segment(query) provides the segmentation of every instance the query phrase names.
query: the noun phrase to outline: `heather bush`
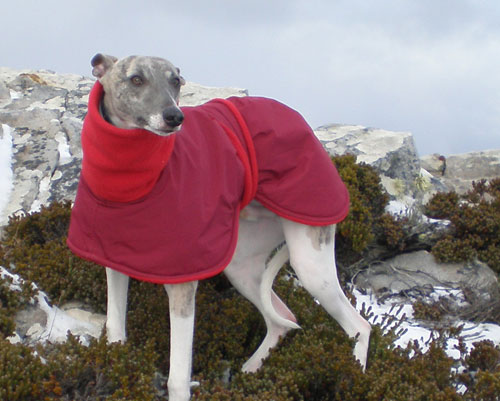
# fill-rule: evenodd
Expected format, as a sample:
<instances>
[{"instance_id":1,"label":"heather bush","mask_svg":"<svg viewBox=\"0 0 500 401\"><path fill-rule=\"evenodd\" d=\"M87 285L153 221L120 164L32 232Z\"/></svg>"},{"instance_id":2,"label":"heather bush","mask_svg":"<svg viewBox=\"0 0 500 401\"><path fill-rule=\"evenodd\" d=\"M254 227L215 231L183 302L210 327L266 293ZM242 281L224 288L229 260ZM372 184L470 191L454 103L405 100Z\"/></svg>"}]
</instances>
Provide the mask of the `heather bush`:
<instances>
[{"instance_id":1,"label":"heather bush","mask_svg":"<svg viewBox=\"0 0 500 401\"><path fill-rule=\"evenodd\" d=\"M454 361L444 353L445 335L429 344L429 352L423 353L416 342L405 348L394 347L396 329L386 331L383 324L374 326L371 338L367 371L363 374L352 353L353 342L343 331L306 292L296 285L294 278L284 270L276 280L275 290L296 315L302 328L287 334L256 374L240 373L241 365L255 350L265 335L265 324L256 310L232 288L222 275L200 283L197 299L193 370L193 378L202 384L193 390L195 400L258 400L262 401L329 400L495 400L500 387L499 350L489 342L478 343L470 354L464 350L461 362L467 371L456 373ZM129 341L125 344L107 344L105 335L84 347L71 335L65 344L49 344L32 347L11 344L4 339L14 330L12 315L27 303L32 295L27 287L17 292L7 291L8 279L4 279L0 287L0 400L163 400L165 377L168 373L169 337L168 300L162 286L131 280L127 321ZM74 257L64 245L70 212L70 203L54 203L39 213L12 218L6 229L0 252L0 265L7 266L27 280L35 282L57 304L74 299L84 301L102 312L105 308L106 287L104 269ZM353 254L362 253L384 228L388 246L398 248L404 243L401 225L383 216L387 200L377 175L367 165L356 166L354 156L345 156L335 161L351 192L352 217L339 227L339 243ZM484 194L499 193L487 186L477 202L493 202ZM422 315L438 315L436 311L421 306ZM460 385L466 386L464 395L456 391ZM486 249L495 254L491 241Z\"/></svg>"},{"instance_id":2,"label":"heather bush","mask_svg":"<svg viewBox=\"0 0 500 401\"><path fill-rule=\"evenodd\" d=\"M74 256L66 245L66 237L69 226L71 207L70 202L55 202L47 207L42 207L41 211L24 217L18 216L11 217L5 230L2 242L4 266L12 266L12 271L27 280L34 282L58 304L74 299L80 300L100 311L105 311L106 290L105 272L103 268Z\"/></svg>"},{"instance_id":3,"label":"heather bush","mask_svg":"<svg viewBox=\"0 0 500 401\"><path fill-rule=\"evenodd\" d=\"M339 249L345 252L361 253L375 237L375 226L383 213L389 198L382 186L379 177L374 168L363 163L357 164L355 155L342 155L332 159L341 177L348 189L350 196L350 208L349 213L345 220L338 225L338 235Z\"/></svg>"},{"instance_id":4,"label":"heather bush","mask_svg":"<svg viewBox=\"0 0 500 401\"><path fill-rule=\"evenodd\" d=\"M498 273L500 273L500 179L494 179L487 183L485 180L473 183L473 188L464 195L458 195L454 192L436 194L426 206L425 212L430 217L450 220L454 229L433 247L432 252L440 262L456 262L478 258Z\"/></svg>"}]
</instances>

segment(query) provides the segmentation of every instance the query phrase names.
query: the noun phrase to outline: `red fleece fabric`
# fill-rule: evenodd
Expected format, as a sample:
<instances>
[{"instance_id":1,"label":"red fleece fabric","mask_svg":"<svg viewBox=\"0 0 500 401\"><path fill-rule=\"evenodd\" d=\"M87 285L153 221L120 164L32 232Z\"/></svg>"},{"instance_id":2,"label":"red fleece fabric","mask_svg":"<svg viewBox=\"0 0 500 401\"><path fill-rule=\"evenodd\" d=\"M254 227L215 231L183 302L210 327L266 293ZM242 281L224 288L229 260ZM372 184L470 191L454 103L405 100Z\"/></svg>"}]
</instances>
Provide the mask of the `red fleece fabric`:
<instances>
[{"instance_id":1,"label":"red fleece fabric","mask_svg":"<svg viewBox=\"0 0 500 401\"><path fill-rule=\"evenodd\" d=\"M247 194L267 208L285 218L309 225L326 225L340 222L347 215L349 204L348 193L329 157L307 123L297 112L274 100L252 97L230 98L231 107L219 100L209 102L201 106L183 108L185 119L181 130L171 137L150 139L151 133L140 130L120 130L106 123L99 113L99 101L103 91L96 83L89 100L89 109L82 133L83 167L68 234L68 245L75 254L138 279L159 283L177 283L208 278L221 272L229 263L236 247L239 211L250 199ZM115 143L115 136L129 140L127 134L137 134L132 147L119 154L126 147ZM253 143L247 147L244 130L249 133ZM130 172L133 177L129 180L125 179ZM100 95L93 96L97 87ZM89 146L87 137L94 139ZM133 151L145 153L135 156ZM144 165L138 161L146 158ZM147 190L152 179L152 189ZM139 177L146 177L144 184Z\"/></svg>"},{"instance_id":2,"label":"red fleece fabric","mask_svg":"<svg viewBox=\"0 0 500 401\"><path fill-rule=\"evenodd\" d=\"M142 129L135 129L127 130L118 128L105 121L100 114L100 101L103 95L103 87L98 81L90 92L88 114L84 121L81 139L84 154L81 173L96 196L104 199L122 202L128 202L141 198L151 191L167 162L174 147L175 136L162 137Z\"/></svg>"}]
</instances>

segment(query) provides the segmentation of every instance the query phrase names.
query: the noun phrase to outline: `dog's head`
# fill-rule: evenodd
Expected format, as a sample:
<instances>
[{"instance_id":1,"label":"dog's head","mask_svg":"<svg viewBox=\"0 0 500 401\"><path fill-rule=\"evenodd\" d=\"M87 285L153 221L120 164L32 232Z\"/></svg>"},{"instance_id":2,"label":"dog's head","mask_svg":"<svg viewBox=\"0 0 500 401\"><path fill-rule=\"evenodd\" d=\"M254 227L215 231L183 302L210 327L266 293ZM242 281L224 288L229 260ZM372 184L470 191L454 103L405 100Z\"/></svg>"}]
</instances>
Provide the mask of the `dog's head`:
<instances>
[{"instance_id":1,"label":"dog's head","mask_svg":"<svg viewBox=\"0 0 500 401\"><path fill-rule=\"evenodd\" d=\"M92 74L98 78L104 89L104 97L101 104L103 116L112 124L124 129L143 128L163 137L178 130L184 119L184 115L178 106L181 86L185 83L185 79L179 75L179 69L167 60L156 57L130 56L119 60L112 56L97 54L91 59Z\"/></svg>"}]
</instances>

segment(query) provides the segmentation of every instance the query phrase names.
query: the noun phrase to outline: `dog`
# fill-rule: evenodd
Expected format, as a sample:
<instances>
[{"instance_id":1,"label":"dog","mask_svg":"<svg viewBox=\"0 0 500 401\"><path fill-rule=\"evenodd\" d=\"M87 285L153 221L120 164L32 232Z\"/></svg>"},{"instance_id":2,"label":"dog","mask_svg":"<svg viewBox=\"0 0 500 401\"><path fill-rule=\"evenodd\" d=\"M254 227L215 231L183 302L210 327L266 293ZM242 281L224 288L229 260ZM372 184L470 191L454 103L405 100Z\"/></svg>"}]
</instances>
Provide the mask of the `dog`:
<instances>
[{"instance_id":1,"label":"dog","mask_svg":"<svg viewBox=\"0 0 500 401\"><path fill-rule=\"evenodd\" d=\"M280 208L264 192L274 193L279 188L288 188L285 199L292 198L291 192L307 199L307 209L326 202L316 188L301 190L293 183L287 187L287 174L270 174L286 178L280 184L265 186L267 165L279 157L275 149L268 150L266 125L286 125L289 132L282 136L284 141L293 140L295 134L313 147L315 154L311 156L299 146L301 160L298 172L302 175L301 166L321 160L329 177L340 182L333 195L346 193L328 156L299 114L274 101L249 97L215 101L199 108L179 108L180 87L185 83L178 68L166 60L154 57L132 56L120 60L99 53L90 61L97 81L89 100L89 111L82 134L84 153L80 184L72 213L68 244L76 254L106 266L108 291L106 331L109 342L126 341L126 313L129 276L164 284L169 300L171 327L170 371L168 381L169 401L184 401L190 398L192 349L197 281L223 271L233 286L261 312L267 327L267 333L262 343L242 367L243 372L256 372L269 352L288 331L299 327L295 316L272 290L272 283L282 265L288 260L303 286L341 326L349 336L356 339L354 355L365 370L371 327L349 302L342 290L337 277L334 253L335 223L344 218L348 207L347 194L340 215L326 219L307 219ZM192 274L182 270L164 280L157 273L129 268L138 246L146 249L146 259L162 252L158 248L170 241L175 243L168 250L173 260L173 269L185 260L175 254L186 244L186 258L197 253L190 241L189 224L181 224L174 215L190 205L195 210L178 219L188 218L210 200L205 193L193 201L186 195L171 194L172 202L180 203L175 213L171 212L170 200L163 200L187 174L196 176L201 168L192 167L186 171L174 170L204 157L206 148L221 148L236 160L231 166L222 165L210 183L224 192L234 184L239 202L223 216L236 216L236 223L229 222L221 232L228 233L223 254L214 256L216 270ZM178 154L192 142L205 141L202 150L195 156ZM134 216L141 216L137 235L122 248L109 250L118 242L135 234ZM216 245L204 239L203 256L192 260L206 262ZM225 224L224 217L211 218L201 231L218 230L219 223ZM167 227L151 228L164 217L181 232L177 234ZM121 213L114 223L106 220L109 213ZM97 126L104 126L111 133L107 136L98 132ZM234 169L238 179L220 175ZM220 162L221 156L206 165L207 169ZM205 133L213 125L218 134ZM156 206L142 207L144 199ZM114 238L106 242L108 235L121 236L118 241ZM156 173L149 177L149 164ZM279 249L269 261L269 256L274 249ZM92 114L98 122L87 121ZM261 127L259 135L254 133L256 126ZM213 238L225 237L217 231ZM197 217L192 219L193 226L199 223ZM168 178L165 188L157 189ZM232 197L225 204L236 204ZM85 243L93 241L95 245L85 247ZM248 111L257 110L255 118ZM285 163L290 158L283 151ZM258 182L257 173L265 176ZM199 212L200 220L206 212Z\"/></svg>"}]
</instances>

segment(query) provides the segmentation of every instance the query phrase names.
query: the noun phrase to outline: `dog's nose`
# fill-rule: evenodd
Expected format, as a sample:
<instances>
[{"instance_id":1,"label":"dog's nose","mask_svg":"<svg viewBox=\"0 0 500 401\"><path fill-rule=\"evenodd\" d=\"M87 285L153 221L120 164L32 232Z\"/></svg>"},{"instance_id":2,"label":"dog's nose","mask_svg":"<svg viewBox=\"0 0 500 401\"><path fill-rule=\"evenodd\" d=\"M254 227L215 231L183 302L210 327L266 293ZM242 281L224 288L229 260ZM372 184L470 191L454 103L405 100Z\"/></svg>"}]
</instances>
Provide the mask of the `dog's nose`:
<instances>
[{"instance_id":1,"label":"dog's nose","mask_svg":"<svg viewBox=\"0 0 500 401\"><path fill-rule=\"evenodd\" d=\"M182 123L184 119L184 115L180 109L174 106L171 106L166 108L163 112L163 118L167 125L171 127L176 127L182 124Z\"/></svg>"}]
</instances>

